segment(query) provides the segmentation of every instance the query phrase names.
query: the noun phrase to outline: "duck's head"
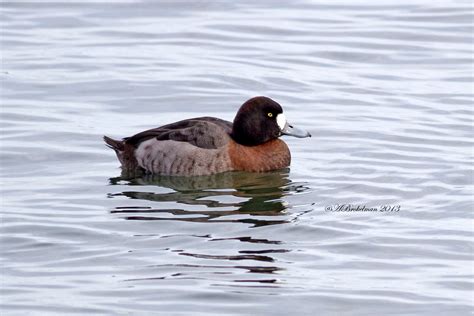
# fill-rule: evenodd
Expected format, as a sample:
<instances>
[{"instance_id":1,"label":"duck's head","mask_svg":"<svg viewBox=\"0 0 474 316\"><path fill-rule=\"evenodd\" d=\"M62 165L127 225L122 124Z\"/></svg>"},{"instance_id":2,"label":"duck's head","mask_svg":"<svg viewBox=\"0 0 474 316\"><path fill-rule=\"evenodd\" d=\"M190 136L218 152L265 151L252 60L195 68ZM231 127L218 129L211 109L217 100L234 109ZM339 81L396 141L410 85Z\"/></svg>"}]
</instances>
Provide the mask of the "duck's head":
<instances>
[{"instance_id":1,"label":"duck's head","mask_svg":"<svg viewBox=\"0 0 474 316\"><path fill-rule=\"evenodd\" d=\"M243 145L252 146L258 145L279 137L283 135L287 135L302 138L307 137L311 137L310 133L304 130L294 127L287 122L281 106L277 102L267 97L259 96L247 100L239 109L233 122L232 138L237 142Z\"/></svg>"}]
</instances>

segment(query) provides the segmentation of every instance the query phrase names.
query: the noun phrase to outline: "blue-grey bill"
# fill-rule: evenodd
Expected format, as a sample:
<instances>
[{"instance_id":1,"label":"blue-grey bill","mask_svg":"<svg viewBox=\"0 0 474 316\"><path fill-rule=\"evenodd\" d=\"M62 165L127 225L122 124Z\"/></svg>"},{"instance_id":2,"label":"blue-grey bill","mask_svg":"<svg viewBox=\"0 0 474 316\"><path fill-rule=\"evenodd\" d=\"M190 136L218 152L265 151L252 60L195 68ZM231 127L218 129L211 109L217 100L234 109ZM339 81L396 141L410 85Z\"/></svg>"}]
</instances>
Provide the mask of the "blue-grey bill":
<instances>
[{"instance_id":1,"label":"blue-grey bill","mask_svg":"<svg viewBox=\"0 0 474 316\"><path fill-rule=\"evenodd\" d=\"M308 131L298 128L295 127L287 123L286 122L285 126L282 131L281 130L282 135L294 136L295 137L302 138L311 137L311 135Z\"/></svg>"}]
</instances>

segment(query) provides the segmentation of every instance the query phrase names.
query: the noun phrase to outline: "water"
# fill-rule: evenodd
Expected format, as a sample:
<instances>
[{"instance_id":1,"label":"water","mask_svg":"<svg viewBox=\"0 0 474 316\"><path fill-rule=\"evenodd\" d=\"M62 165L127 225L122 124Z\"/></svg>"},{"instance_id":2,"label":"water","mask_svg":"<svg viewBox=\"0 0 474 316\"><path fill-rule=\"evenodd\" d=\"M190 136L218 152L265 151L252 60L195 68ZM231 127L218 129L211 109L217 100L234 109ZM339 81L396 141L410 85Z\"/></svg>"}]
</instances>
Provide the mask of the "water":
<instances>
[{"instance_id":1,"label":"water","mask_svg":"<svg viewBox=\"0 0 474 316\"><path fill-rule=\"evenodd\" d=\"M233 1L179 1L127 3L2 3L1 16L1 184L2 192L1 257L2 315L129 315L421 315L467 315L473 311L472 195L473 129L473 10L471 1L304 1L282 2ZM114 153L103 145L101 135L121 137L187 117L209 115L231 120L242 101L256 95L268 95L283 105L288 120L314 134L310 139L286 138L293 155L292 168L265 174L236 173L190 179L162 177L122 179ZM342 204L379 209L374 212L337 212L328 210ZM385 204L394 209L380 211Z\"/></svg>"}]
</instances>

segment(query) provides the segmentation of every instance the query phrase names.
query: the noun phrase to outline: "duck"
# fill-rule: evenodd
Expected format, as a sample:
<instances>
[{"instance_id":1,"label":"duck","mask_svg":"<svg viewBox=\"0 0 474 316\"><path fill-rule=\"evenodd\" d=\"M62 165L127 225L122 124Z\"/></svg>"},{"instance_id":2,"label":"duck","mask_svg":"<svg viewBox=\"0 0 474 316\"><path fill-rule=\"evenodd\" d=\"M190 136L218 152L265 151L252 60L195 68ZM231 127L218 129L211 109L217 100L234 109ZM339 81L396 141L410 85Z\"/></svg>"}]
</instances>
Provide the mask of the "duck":
<instances>
[{"instance_id":1,"label":"duck","mask_svg":"<svg viewBox=\"0 0 474 316\"><path fill-rule=\"evenodd\" d=\"M105 136L103 138L106 145L114 150L124 172L140 172L150 174L170 176L203 176L232 171L259 172L266 172L290 167L291 159L291 153L286 143L279 138L284 135L302 138L311 137L311 134L288 123L280 104L268 97L258 96L250 99L242 104L232 122L214 117L200 117L183 120L144 131L129 137L118 140Z\"/></svg>"}]
</instances>

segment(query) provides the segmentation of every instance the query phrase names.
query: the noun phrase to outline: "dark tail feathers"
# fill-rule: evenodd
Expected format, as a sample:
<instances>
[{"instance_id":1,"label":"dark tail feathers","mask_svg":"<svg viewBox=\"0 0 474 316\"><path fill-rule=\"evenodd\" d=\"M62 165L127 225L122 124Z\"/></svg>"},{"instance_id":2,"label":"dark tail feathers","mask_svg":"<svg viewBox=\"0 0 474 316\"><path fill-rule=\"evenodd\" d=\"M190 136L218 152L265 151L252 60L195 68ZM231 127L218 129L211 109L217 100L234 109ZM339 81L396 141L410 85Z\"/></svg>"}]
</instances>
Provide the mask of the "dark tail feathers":
<instances>
[{"instance_id":1,"label":"dark tail feathers","mask_svg":"<svg viewBox=\"0 0 474 316\"><path fill-rule=\"evenodd\" d=\"M105 144L106 142L106 146L114 150L116 154L118 159L122 165L123 168L124 166L124 153L125 145L124 141L120 140L115 140L109 137L105 136L103 137Z\"/></svg>"},{"instance_id":2,"label":"dark tail feathers","mask_svg":"<svg viewBox=\"0 0 474 316\"><path fill-rule=\"evenodd\" d=\"M116 151L123 151L124 149L124 142L120 140L115 140L107 136L104 136L103 139L107 146L112 149Z\"/></svg>"}]
</instances>

